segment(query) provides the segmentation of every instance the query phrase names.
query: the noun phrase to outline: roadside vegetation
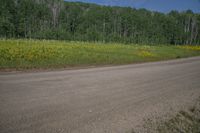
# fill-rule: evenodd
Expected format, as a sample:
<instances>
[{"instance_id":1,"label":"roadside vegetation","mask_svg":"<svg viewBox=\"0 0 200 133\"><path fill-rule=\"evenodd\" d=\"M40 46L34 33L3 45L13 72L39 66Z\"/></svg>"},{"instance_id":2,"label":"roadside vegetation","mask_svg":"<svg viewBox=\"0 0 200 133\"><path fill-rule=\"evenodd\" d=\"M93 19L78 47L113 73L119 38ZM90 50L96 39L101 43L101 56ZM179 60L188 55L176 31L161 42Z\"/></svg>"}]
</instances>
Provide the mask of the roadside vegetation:
<instances>
[{"instance_id":1,"label":"roadside vegetation","mask_svg":"<svg viewBox=\"0 0 200 133\"><path fill-rule=\"evenodd\" d=\"M146 45L128 45L112 43L106 43L108 44L100 43L78 42L73 41L71 42L59 41L37 40L13 40L0 40L0 69L25 69L44 68L42 69L51 68L78 67L87 66L110 65L114 65L134 63L154 61L164 60L171 59L194 56L200 55L200 46L183 46L161 45L152 45L154 46Z\"/></svg>"},{"instance_id":2,"label":"roadside vegetation","mask_svg":"<svg viewBox=\"0 0 200 133\"><path fill-rule=\"evenodd\" d=\"M149 120L147 120L144 126L144 132L149 133L200 133L200 99L198 99L198 100L194 105L194 106L186 110L179 111L178 113L170 118L163 120L163 119L155 121ZM132 133L136 133L134 130Z\"/></svg>"}]
</instances>

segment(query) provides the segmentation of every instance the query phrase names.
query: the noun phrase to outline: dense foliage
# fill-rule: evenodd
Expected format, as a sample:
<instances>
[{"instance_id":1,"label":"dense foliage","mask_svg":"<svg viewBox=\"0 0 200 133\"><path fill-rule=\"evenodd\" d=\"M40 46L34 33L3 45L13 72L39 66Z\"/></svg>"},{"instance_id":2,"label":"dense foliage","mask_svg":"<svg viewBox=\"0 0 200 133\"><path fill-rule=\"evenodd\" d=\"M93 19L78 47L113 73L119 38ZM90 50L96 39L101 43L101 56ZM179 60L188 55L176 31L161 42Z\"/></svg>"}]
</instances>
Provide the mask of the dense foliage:
<instances>
[{"instance_id":1,"label":"dense foliage","mask_svg":"<svg viewBox=\"0 0 200 133\"><path fill-rule=\"evenodd\" d=\"M173 11L167 14L157 12L153 12L142 9L136 10L136 9L121 7L110 7L74 2L65 2L61 0L0 0L0 38L27 38L46 39L67 40L90 41L113 42L131 43L166 44L200 44L200 14L196 14L191 11L181 12Z\"/></svg>"}]
</instances>

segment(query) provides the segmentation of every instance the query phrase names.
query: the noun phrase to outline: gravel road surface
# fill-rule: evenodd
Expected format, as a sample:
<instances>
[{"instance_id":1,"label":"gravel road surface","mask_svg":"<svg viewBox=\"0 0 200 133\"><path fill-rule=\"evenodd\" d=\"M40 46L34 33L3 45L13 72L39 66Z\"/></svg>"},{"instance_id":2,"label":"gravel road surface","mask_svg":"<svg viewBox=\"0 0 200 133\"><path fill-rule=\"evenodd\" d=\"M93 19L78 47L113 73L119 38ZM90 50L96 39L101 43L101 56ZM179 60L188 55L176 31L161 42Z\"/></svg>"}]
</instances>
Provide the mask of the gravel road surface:
<instances>
[{"instance_id":1,"label":"gravel road surface","mask_svg":"<svg viewBox=\"0 0 200 133\"><path fill-rule=\"evenodd\" d=\"M195 99L200 96L200 57L195 57L191 58L149 63L128 65L108 67L91 68L87 69L40 72L24 72L0 73L0 133L125 133L134 128L140 127L144 119L154 116L162 116L171 111L175 111L185 107L190 106Z\"/></svg>"}]
</instances>

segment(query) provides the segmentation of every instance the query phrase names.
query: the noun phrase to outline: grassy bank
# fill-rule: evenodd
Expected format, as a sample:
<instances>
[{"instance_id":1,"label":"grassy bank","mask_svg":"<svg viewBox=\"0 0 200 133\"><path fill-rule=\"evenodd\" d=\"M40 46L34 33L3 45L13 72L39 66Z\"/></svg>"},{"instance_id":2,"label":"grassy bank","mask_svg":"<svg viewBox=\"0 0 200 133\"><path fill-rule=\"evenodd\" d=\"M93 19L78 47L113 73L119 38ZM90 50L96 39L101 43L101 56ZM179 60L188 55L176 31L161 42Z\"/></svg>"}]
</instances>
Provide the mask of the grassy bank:
<instances>
[{"instance_id":1,"label":"grassy bank","mask_svg":"<svg viewBox=\"0 0 200 133\"><path fill-rule=\"evenodd\" d=\"M96 43L76 42L52 41L30 40L0 40L0 70L7 69L22 69L45 68L58 68L79 66L102 65L113 65L134 63L143 62L171 59L194 56L200 55L200 46L171 46L161 45L157 46L141 45L135 45L113 44L115 43L109 44Z\"/></svg>"}]
</instances>

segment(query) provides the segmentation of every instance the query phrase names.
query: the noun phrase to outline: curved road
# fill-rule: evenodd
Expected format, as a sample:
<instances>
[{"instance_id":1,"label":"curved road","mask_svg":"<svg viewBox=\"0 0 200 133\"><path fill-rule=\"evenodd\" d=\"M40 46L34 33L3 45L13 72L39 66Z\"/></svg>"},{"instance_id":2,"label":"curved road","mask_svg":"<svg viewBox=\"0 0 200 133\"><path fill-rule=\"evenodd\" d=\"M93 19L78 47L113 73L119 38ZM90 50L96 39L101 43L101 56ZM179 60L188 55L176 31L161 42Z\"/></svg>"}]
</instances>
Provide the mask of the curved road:
<instances>
[{"instance_id":1,"label":"curved road","mask_svg":"<svg viewBox=\"0 0 200 133\"><path fill-rule=\"evenodd\" d=\"M95 68L75 70L70 70L46 72L12 73L0 73L0 132L3 133L122 133L142 125L143 119L153 116L151 115L160 116L173 110L175 111L190 105L193 101L195 99L200 96L200 56L191 58L167 61L140 64L108 67Z\"/></svg>"}]
</instances>

